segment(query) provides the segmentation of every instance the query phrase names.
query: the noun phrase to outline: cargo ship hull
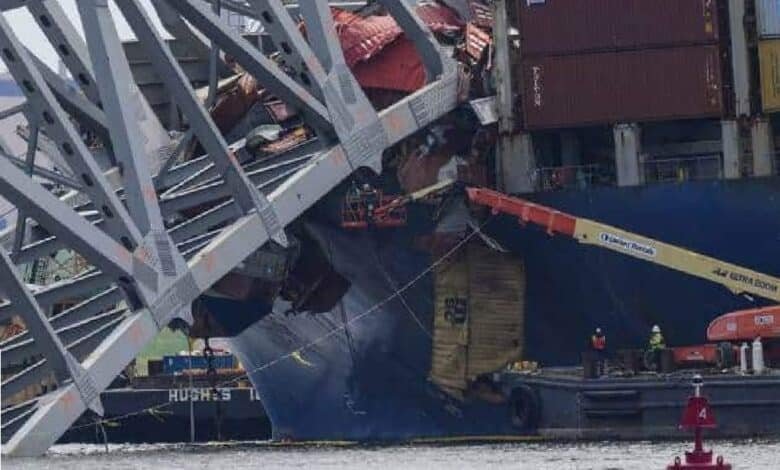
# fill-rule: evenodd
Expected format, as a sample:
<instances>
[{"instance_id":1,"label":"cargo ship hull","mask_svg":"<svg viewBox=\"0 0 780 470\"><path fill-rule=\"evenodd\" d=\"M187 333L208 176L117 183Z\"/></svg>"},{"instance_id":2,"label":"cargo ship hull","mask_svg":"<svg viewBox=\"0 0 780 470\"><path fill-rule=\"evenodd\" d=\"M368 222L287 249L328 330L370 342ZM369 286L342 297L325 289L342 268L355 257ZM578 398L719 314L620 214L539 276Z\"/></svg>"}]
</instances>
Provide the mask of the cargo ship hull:
<instances>
[{"instance_id":1,"label":"cargo ship hull","mask_svg":"<svg viewBox=\"0 0 780 470\"><path fill-rule=\"evenodd\" d=\"M406 229L382 232L348 232L328 224L313 225L313 230L335 269L352 283L337 308L325 314L285 313L290 305L278 301L270 313L231 340L231 347L246 368L273 425L273 438L301 440L405 440L422 437L516 435L534 431L513 426L507 403L474 397L454 398L430 382L434 297L431 254L410 248L416 230L413 218ZM520 226L516 220L496 216L483 225L483 231L524 260L527 275L524 312L524 359L535 360L546 366L575 365L590 333L597 325L606 331L610 350L643 346L651 324L662 325L669 345L703 343L707 324L719 314L761 304L763 300L740 297L716 285L665 269ZM567 212L601 221L768 273L780 273L780 258L777 254L780 237L780 178L714 181L532 194L529 198Z\"/></svg>"}]
</instances>

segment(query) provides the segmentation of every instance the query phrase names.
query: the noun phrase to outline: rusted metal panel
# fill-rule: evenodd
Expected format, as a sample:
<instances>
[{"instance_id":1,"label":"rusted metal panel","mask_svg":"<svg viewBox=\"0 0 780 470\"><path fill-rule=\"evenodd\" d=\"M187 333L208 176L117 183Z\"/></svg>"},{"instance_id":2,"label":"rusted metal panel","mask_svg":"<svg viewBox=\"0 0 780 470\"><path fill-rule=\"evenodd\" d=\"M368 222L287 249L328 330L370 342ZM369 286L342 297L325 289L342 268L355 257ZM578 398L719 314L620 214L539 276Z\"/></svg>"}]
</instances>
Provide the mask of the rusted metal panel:
<instances>
[{"instance_id":1,"label":"rusted metal panel","mask_svg":"<svg viewBox=\"0 0 780 470\"><path fill-rule=\"evenodd\" d=\"M766 112L775 112L780 111L780 39L775 40L765 40L759 41L759 55L761 84L762 100L762 109Z\"/></svg>"},{"instance_id":2,"label":"rusted metal panel","mask_svg":"<svg viewBox=\"0 0 780 470\"><path fill-rule=\"evenodd\" d=\"M355 77L362 87L366 88L401 91L407 93L415 92L426 83L426 73L421 59L412 42L403 36L385 47L380 53L368 60L357 63L352 68Z\"/></svg>"},{"instance_id":3,"label":"rusted metal panel","mask_svg":"<svg viewBox=\"0 0 780 470\"><path fill-rule=\"evenodd\" d=\"M713 43L719 41L718 14L718 0L544 0L531 2L524 0L518 0L520 9L520 26L524 56L568 54L588 52Z\"/></svg>"},{"instance_id":4,"label":"rusted metal panel","mask_svg":"<svg viewBox=\"0 0 780 470\"><path fill-rule=\"evenodd\" d=\"M758 22L757 27L759 37L764 38L780 37L780 0L756 0L756 11Z\"/></svg>"},{"instance_id":5,"label":"rusted metal panel","mask_svg":"<svg viewBox=\"0 0 780 470\"><path fill-rule=\"evenodd\" d=\"M507 254L489 248L480 242L468 245L469 296L469 340L467 370L469 380L473 380L483 374L499 370L520 359L523 351L524 326L525 276L524 266L520 260Z\"/></svg>"},{"instance_id":6,"label":"rusted metal panel","mask_svg":"<svg viewBox=\"0 0 780 470\"><path fill-rule=\"evenodd\" d=\"M468 314L469 276L466 250L461 250L435 268L434 275L435 309L431 369L430 375L431 381L451 394L457 396L467 388L466 375L468 339Z\"/></svg>"},{"instance_id":7,"label":"rusted metal panel","mask_svg":"<svg viewBox=\"0 0 780 470\"><path fill-rule=\"evenodd\" d=\"M480 240L470 243L435 269L435 309L431 380L454 396L460 396L468 389L471 382L481 375L503 369L506 365L517 361L522 354L524 317L523 313L525 293L525 273L523 264L519 259L487 247Z\"/></svg>"},{"instance_id":8,"label":"rusted metal panel","mask_svg":"<svg viewBox=\"0 0 780 470\"><path fill-rule=\"evenodd\" d=\"M348 11L333 9L335 27L340 39L346 62L351 67L360 62L368 60L375 56L387 46L403 35L403 31L391 16L375 16L363 17ZM461 31L465 25L455 12L446 6L438 4L426 4L417 6L416 11L420 18L434 33L451 34Z\"/></svg>"},{"instance_id":9,"label":"rusted metal panel","mask_svg":"<svg viewBox=\"0 0 780 470\"><path fill-rule=\"evenodd\" d=\"M466 28L466 52L473 60L477 61L482 57L484 50L492 45L492 38L489 34L473 24L469 23Z\"/></svg>"},{"instance_id":10,"label":"rusted metal panel","mask_svg":"<svg viewBox=\"0 0 780 470\"><path fill-rule=\"evenodd\" d=\"M721 116L724 112L720 51L718 46L695 46L690 47L533 58L522 62L524 82L522 105L526 127L530 129L572 127L611 123L711 117Z\"/></svg>"}]
</instances>

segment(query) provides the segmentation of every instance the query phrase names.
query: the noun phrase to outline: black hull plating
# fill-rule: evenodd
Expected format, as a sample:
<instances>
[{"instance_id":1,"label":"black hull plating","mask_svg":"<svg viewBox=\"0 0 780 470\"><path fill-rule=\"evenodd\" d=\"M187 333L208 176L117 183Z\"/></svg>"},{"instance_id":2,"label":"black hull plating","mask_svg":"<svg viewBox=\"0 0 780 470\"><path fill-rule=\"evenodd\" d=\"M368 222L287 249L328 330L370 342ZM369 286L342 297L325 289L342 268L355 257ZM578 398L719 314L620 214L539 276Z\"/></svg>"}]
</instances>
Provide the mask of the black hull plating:
<instances>
[{"instance_id":1,"label":"black hull plating","mask_svg":"<svg viewBox=\"0 0 780 470\"><path fill-rule=\"evenodd\" d=\"M448 398L429 383L433 300L431 275L424 275L399 297L371 308L430 267L430 256L410 249L409 230L390 234L349 233L320 226L316 231L338 271L353 283L340 308L325 314L284 315L287 305L276 305L275 312L257 322L231 342L256 387L271 420L276 439L398 440L434 436L519 434L527 431L513 428L506 405L491 405L477 400L460 402ZM490 234L524 258L527 270L526 327L526 357L550 366L576 363L588 332L597 325L606 330L610 348L642 345L651 324L661 324L671 345L702 342L708 321L727 311L757 305L718 286L660 267L654 266L520 226L513 219L495 218L485 228ZM725 182L706 182L532 195L532 199L579 216L589 217L772 274L780 273L780 182L776 179Z\"/></svg>"}]
</instances>

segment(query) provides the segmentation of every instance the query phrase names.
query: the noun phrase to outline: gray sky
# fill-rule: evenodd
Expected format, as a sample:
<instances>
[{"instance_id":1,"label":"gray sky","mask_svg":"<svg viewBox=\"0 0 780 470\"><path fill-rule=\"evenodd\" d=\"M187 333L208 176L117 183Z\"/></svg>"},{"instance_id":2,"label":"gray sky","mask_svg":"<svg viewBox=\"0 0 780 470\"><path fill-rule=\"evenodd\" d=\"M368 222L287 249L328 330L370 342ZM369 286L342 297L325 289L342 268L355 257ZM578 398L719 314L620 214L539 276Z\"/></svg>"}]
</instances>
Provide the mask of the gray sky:
<instances>
[{"instance_id":1,"label":"gray sky","mask_svg":"<svg viewBox=\"0 0 780 470\"><path fill-rule=\"evenodd\" d=\"M38 56L56 70L58 59L56 54L39 29L37 25L24 7L5 13L5 17L25 44ZM77 14L76 0L59 0L63 8L77 27L81 30L81 24ZM122 39L132 39L133 35L113 3L111 1L112 12L118 20L116 24ZM158 20L151 9L151 0L140 0L151 13L156 22ZM5 71L6 67L0 61L0 70Z\"/></svg>"}]
</instances>

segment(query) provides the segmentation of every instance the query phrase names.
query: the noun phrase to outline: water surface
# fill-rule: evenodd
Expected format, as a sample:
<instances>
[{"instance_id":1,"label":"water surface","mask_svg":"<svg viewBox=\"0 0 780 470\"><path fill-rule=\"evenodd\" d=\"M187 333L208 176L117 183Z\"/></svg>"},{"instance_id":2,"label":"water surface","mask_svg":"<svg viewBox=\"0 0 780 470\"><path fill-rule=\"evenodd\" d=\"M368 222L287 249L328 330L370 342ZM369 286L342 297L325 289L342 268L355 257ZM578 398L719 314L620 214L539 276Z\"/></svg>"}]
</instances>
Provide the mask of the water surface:
<instances>
[{"instance_id":1,"label":"water surface","mask_svg":"<svg viewBox=\"0 0 780 470\"><path fill-rule=\"evenodd\" d=\"M260 442L256 443L187 445L111 445L107 454L103 446L81 445L56 445L46 457L33 459L3 459L3 469L58 469L81 470L116 469L218 469L222 470L259 469L427 469L482 469L597 470L661 470L688 447L687 443L670 442L600 443L553 444L549 443L514 443L467 445L421 445L369 447L363 446L280 446ZM780 469L780 441L744 441L716 441L711 444L718 455L723 453L736 469Z\"/></svg>"}]
</instances>

